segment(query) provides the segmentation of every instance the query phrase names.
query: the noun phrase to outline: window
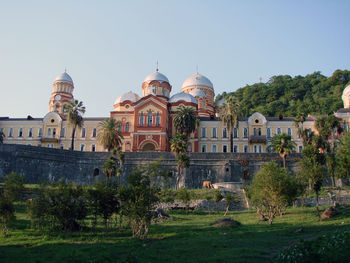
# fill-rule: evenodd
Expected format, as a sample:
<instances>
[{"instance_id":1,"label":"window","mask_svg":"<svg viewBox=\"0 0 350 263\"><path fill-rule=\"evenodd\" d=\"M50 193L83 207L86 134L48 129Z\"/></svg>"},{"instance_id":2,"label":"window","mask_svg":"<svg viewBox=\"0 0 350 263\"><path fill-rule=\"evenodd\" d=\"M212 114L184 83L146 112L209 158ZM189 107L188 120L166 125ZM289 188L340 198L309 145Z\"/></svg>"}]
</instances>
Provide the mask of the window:
<instances>
[{"instance_id":1,"label":"window","mask_svg":"<svg viewBox=\"0 0 350 263\"><path fill-rule=\"evenodd\" d=\"M212 145L212 152L217 152L217 145L213 144L215 145Z\"/></svg>"},{"instance_id":2,"label":"window","mask_svg":"<svg viewBox=\"0 0 350 263\"><path fill-rule=\"evenodd\" d=\"M238 137L238 129L235 127L233 130L233 137L236 138Z\"/></svg>"},{"instance_id":3,"label":"window","mask_svg":"<svg viewBox=\"0 0 350 263\"><path fill-rule=\"evenodd\" d=\"M23 128L19 128L19 130L18 137L22 137L23 135Z\"/></svg>"},{"instance_id":4,"label":"window","mask_svg":"<svg viewBox=\"0 0 350 263\"><path fill-rule=\"evenodd\" d=\"M9 130L8 137L12 137L13 135L13 128L10 128Z\"/></svg>"},{"instance_id":5,"label":"window","mask_svg":"<svg viewBox=\"0 0 350 263\"><path fill-rule=\"evenodd\" d=\"M257 134L256 128L254 128L254 136L258 135Z\"/></svg>"},{"instance_id":6,"label":"window","mask_svg":"<svg viewBox=\"0 0 350 263\"><path fill-rule=\"evenodd\" d=\"M119 134L120 133L122 132L122 123L120 122L118 122L117 126Z\"/></svg>"},{"instance_id":7,"label":"window","mask_svg":"<svg viewBox=\"0 0 350 263\"><path fill-rule=\"evenodd\" d=\"M163 86L162 91L163 96L166 96L166 88L164 87Z\"/></svg>"},{"instance_id":8,"label":"window","mask_svg":"<svg viewBox=\"0 0 350 263\"><path fill-rule=\"evenodd\" d=\"M206 129L207 128L203 127L201 129L201 137L204 138L206 137Z\"/></svg>"},{"instance_id":9,"label":"window","mask_svg":"<svg viewBox=\"0 0 350 263\"><path fill-rule=\"evenodd\" d=\"M139 118L139 125L142 126L144 125L144 119L143 112L141 112Z\"/></svg>"},{"instance_id":10,"label":"window","mask_svg":"<svg viewBox=\"0 0 350 263\"><path fill-rule=\"evenodd\" d=\"M125 132L129 132L130 126L129 122L127 122L125 126Z\"/></svg>"},{"instance_id":11,"label":"window","mask_svg":"<svg viewBox=\"0 0 350 263\"><path fill-rule=\"evenodd\" d=\"M234 145L233 150L234 153L237 153L238 151L238 146L236 145Z\"/></svg>"},{"instance_id":12,"label":"window","mask_svg":"<svg viewBox=\"0 0 350 263\"><path fill-rule=\"evenodd\" d=\"M147 124L148 126L152 126L152 111L149 111L148 114L147 120Z\"/></svg>"},{"instance_id":13,"label":"window","mask_svg":"<svg viewBox=\"0 0 350 263\"><path fill-rule=\"evenodd\" d=\"M303 149L303 147L301 146L299 146L299 153L301 153Z\"/></svg>"},{"instance_id":14,"label":"window","mask_svg":"<svg viewBox=\"0 0 350 263\"><path fill-rule=\"evenodd\" d=\"M126 150L129 151L130 149L130 144L128 142L126 145Z\"/></svg>"},{"instance_id":15,"label":"window","mask_svg":"<svg viewBox=\"0 0 350 263\"><path fill-rule=\"evenodd\" d=\"M156 90L157 88L154 84L152 87L152 92L155 96L156 94Z\"/></svg>"},{"instance_id":16,"label":"window","mask_svg":"<svg viewBox=\"0 0 350 263\"><path fill-rule=\"evenodd\" d=\"M261 136L261 128L258 128L258 135Z\"/></svg>"},{"instance_id":17,"label":"window","mask_svg":"<svg viewBox=\"0 0 350 263\"><path fill-rule=\"evenodd\" d=\"M51 135L51 128L48 128L47 135L49 138Z\"/></svg>"},{"instance_id":18,"label":"window","mask_svg":"<svg viewBox=\"0 0 350 263\"><path fill-rule=\"evenodd\" d=\"M29 128L28 135L28 137L32 137L33 133L33 129L31 128Z\"/></svg>"},{"instance_id":19,"label":"window","mask_svg":"<svg viewBox=\"0 0 350 263\"><path fill-rule=\"evenodd\" d=\"M53 137L57 136L56 135L56 128L53 128Z\"/></svg>"},{"instance_id":20,"label":"window","mask_svg":"<svg viewBox=\"0 0 350 263\"><path fill-rule=\"evenodd\" d=\"M213 128L212 129L212 136L213 138L217 138L217 128L215 127Z\"/></svg>"},{"instance_id":21,"label":"window","mask_svg":"<svg viewBox=\"0 0 350 263\"><path fill-rule=\"evenodd\" d=\"M202 153L206 152L206 145L202 145L201 150Z\"/></svg>"},{"instance_id":22,"label":"window","mask_svg":"<svg viewBox=\"0 0 350 263\"><path fill-rule=\"evenodd\" d=\"M41 137L42 135L42 128L39 128L38 133L38 137Z\"/></svg>"},{"instance_id":23,"label":"window","mask_svg":"<svg viewBox=\"0 0 350 263\"><path fill-rule=\"evenodd\" d=\"M202 103L202 108L205 109L205 105L206 105L204 100Z\"/></svg>"},{"instance_id":24,"label":"window","mask_svg":"<svg viewBox=\"0 0 350 263\"><path fill-rule=\"evenodd\" d=\"M226 153L227 151L227 145L223 145L223 152Z\"/></svg>"},{"instance_id":25,"label":"window","mask_svg":"<svg viewBox=\"0 0 350 263\"><path fill-rule=\"evenodd\" d=\"M267 137L270 138L271 136L271 129L269 128L267 128Z\"/></svg>"},{"instance_id":26,"label":"window","mask_svg":"<svg viewBox=\"0 0 350 263\"><path fill-rule=\"evenodd\" d=\"M248 153L248 145L244 145L244 152L247 153Z\"/></svg>"},{"instance_id":27,"label":"window","mask_svg":"<svg viewBox=\"0 0 350 263\"><path fill-rule=\"evenodd\" d=\"M95 128L93 128L93 133L92 137L96 137L97 133L97 129Z\"/></svg>"},{"instance_id":28,"label":"window","mask_svg":"<svg viewBox=\"0 0 350 263\"><path fill-rule=\"evenodd\" d=\"M223 128L223 138L227 138L227 128Z\"/></svg>"},{"instance_id":29,"label":"window","mask_svg":"<svg viewBox=\"0 0 350 263\"><path fill-rule=\"evenodd\" d=\"M192 147L191 143L188 143L187 148L187 152L191 152L192 151Z\"/></svg>"},{"instance_id":30,"label":"window","mask_svg":"<svg viewBox=\"0 0 350 263\"><path fill-rule=\"evenodd\" d=\"M244 138L247 138L248 136L248 129L246 128L244 128Z\"/></svg>"},{"instance_id":31,"label":"window","mask_svg":"<svg viewBox=\"0 0 350 263\"><path fill-rule=\"evenodd\" d=\"M91 151L94 152L96 151L96 146L93 144L91 147Z\"/></svg>"},{"instance_id":32,"label":"window","mask_svg":"<svg viewBox=\"0 0 350 263\"><path fill-rule=\"evenodd\" d=\"M61 132L60 137L65 137L65 128L61 128Z\"/></svg>"},{"instance_id":33,"label":"window","mask_svg":"<svg viewBox=\"0 0 350 263\"><path fill-rule=\"evenodd\" d=\"M259 153L262 153L262 145L259 145Z\"/></svg>"},{"instance_id":34,"label":"window","mask_svg":"<svg viewBox=\"0 0 350 263\"><path fill-rule=\"evenodd\" d=\"M54 148L54 145L52 144L47 144L47 147L50 148Z\"/></svg>"},{"instance_id":35,"label":"window","mask_svg":"<svg viewBox=\"0 0 350 263\"><path fill-rule=\"evenodd\" d=\"M281 128L277 128L277 134L281 134Z\"/></svg>"},{"instance_id":36,"label":"window","mask_svg":"<svg viewBox=\"0 0 350 263\"><path fill-rule=\"evenodd\" d=\"M160 114L161 113L157 112L156 117L156 126L160 126Z\"/></svg>"},{"instance_id":37,"label":"window","mask_svg":"<svg viewBox=\"0 0 350 263\"><path fill-rule=\"evenodd\" d=\"M85 147L85 145L83 144L81 144L80 149L82 151L84 151Z\"/></svg>"},{"instance_id":38,"label":"window","mask_svg":"<svg viewBox=\"0 0 350 263\"><path fill-rule=\"evenodd\" d=\"M292 136L292 129L290 128L288 128L288 135Z\"/></svg>"},{"instance_id":39,"label":"window","mask_svg":"<svg viewBox=\"0 0 350 263\"><path fill-rule=\"evenodd\" d=\"M62 149L64 149L64 145L61 144L60 147L60 149L64 150Z\"/></svg>"},{"instance_id":40,"label":"window","mask_svg":"<svg viewBox=\"0 0 350 263\"><path fill-rule=\"evenodd\" d=\"M85 138L86 132L86 128L82 128L81 131L81 137L84 138Z\"/></svg>"},{"instance_id":41,"label":"window","mask_svg":"<svg viewBox=\"0 0 350 263\"><path fill-rule=\"evenodd\" d=\"M254 153L257 153L257 145L254 145Z\"/></svg>"}]
</instances>

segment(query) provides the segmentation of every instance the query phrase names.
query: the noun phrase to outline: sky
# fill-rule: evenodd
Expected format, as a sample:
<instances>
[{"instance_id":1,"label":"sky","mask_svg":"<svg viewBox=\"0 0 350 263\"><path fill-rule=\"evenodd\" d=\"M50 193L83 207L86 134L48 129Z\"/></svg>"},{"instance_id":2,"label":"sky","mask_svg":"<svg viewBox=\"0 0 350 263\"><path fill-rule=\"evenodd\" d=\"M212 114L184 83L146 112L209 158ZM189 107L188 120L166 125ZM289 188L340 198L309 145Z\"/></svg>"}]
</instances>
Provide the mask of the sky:
<instances>
[{"instance_id":1,"label":"sky","mask_svg":"<svg viewBox=\"0 0 350 263\"><path fill-rule=\"evenodd\" d=\"M306 75L318 71L328 77L337 69L350 69L350 0L343 0L288 0L284 1L260 0L168 0L127 1L97 0L41 0L0 0L0 116L19 117L43 117L47 112L54 79L66 69L75 83L74 97L85 104L87 117L108 117L117 97L130 90L141 95L141 85L146 76L154 72L158 60L160 72L167 76L172 86L172 95L180 91L183 81L197 71L210 79L214 85L215 93L229 92L260 81L266 82L274 75Z\"/></svg>"}]
</instances>

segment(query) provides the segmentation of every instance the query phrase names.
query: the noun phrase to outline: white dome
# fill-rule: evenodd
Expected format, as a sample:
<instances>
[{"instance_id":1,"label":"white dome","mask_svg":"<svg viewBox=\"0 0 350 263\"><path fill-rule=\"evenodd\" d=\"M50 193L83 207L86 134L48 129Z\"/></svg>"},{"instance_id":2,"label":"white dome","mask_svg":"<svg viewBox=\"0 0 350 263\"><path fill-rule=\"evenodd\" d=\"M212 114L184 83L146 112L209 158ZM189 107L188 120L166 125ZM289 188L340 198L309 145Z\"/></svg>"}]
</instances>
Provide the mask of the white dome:
<instances>
[{"instance_id":1,"label":"white dome","mask_svg":"<svg viewBox=\"0 0 350 263\"><path fill-rule=\"evenodd\" d=\"M186 87L195 86L203 86L213 88L213 84L212 83L209 79L202 75L198 73L196 73L189 77L183 82L181 90L185 89Z\"/></svg>"},{"instance_id":2,"label":"white dome","mask_svg":"<svg viewBox=\"0 0 350 263\"><path fill-rule=\"evenodd\" d=\"M117 104L128 100L132 102L135 102L139 100L140 98L139 96L131 91L128 92L120 96L115 100L114 104Z\"/></svg>"},{"instance_id":3,"label":"white dome","mask_svg":"<svg viewBox=\"0 0 350 263\"><path fill-rule=\"evenodd\" d=\"M55 82L68 82L72 84L73 84L73 81L71 77L65 72L61 74L56 77Z\"/></svg>"},{"instance_id":4,"label":"white dome","mask_svg":"<svg viewBox=\"0 0 350 263\"><path fill-rule=\"evenodd\" d=\"M161 73L157 71L147 76L144 80L144 82L148 82L149 83L154 80L156 80L160 82L168 82L169 84L169 81L167 77Z\"/></svg>"},{"instance_id":5,"label":"white dome","mask_svg":"<svg viewBox=\"0 0 350 263\"><path fill-rule=\"evenodd\" d=\"M348 85L344 90L342 95L342 99L344 104L344 108L350 108L350 85Z\"/></svg>"},{"instance_id":6,"label":"white dome","mask_svg":"<svg viewBox=\"0 0 350 263\"><path fill-rule=\"evenodd\" d=\"M192 90L188 93L194 97L198 97L202 98L206 97L205 91L204 93L202 90L201 90L197 88Z\"/></svg>"},{"instance_id":7,"label":"white dome","mask_svg":"<svg viewBox=\"0 0 350 263\"><path fill-rule=\"evenodd\" d=\"M343 91L342 97L344 97L344 98L349 96L350 94L350 85L348 85Z\"/></svg>"},{"instance_id":8,"label":"white dome","mask_svg":"<svg viewBox=\"0 0 350 263\"><path fill-rule=\"evenodd\" d=\"M191 95L187 93L181 92L179 93L178 93L174 95L170 98L169 102L172 103L180 101L189 102L198 104L197 100Z\"/></svg>"}]
</instances>

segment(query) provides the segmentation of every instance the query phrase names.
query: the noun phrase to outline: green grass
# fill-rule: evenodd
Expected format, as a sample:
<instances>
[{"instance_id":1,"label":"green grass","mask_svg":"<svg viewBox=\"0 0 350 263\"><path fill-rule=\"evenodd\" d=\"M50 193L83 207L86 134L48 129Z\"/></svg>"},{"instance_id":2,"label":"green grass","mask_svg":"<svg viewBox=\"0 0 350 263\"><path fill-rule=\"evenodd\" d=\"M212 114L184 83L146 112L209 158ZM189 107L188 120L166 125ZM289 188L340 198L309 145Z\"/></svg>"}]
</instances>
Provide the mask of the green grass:
<instances>
[{"instance_id":1,"label":"green grass","mask_svg":"<svg viewBox=\"0 0 350 263\"><path fill-rule=\"evenodd\" d=\"M232 212L228 215L243 224L236 228L214 228L209 225L223 216L223 213L213 213L209 215L205 212L195 211L188 214L182 211L178 212L171 212L171 219L165 222L152 225L148 241L143 241L132 239L130 230L112 231L105 235L101 225L98 232L87 231L69 234L59 233L49 234L30 229L30 223L25 212L24 203L18 203L17 208L17 221L10 225L11 237L0 236L0 262L153 262L268 262L283 249L297 243L300 239L309 240L325 234L340 230L350 229L350 205L344 208L341 215L331 219L318 222L313 208L289 208L285 216L276 218L271 226L264 222L258 222L256 213L252 211ZM303 226L304 231L299 234L295 231Z\"/></svg>"}]
</instances>

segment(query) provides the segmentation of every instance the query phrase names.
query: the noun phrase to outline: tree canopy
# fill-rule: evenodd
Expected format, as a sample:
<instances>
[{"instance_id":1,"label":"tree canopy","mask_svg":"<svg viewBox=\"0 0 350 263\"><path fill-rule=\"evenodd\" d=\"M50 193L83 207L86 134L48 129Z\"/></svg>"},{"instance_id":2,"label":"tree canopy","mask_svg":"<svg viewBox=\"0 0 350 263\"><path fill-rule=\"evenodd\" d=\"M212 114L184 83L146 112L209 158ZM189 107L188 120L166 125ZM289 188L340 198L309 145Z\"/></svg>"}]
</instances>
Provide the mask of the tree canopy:
<instances>
[{"instance_id":1,"label":"tree canopy","mask_svg":"<svg viewBox=\"0 0 350 263\"><path fill-rule=\"evenodd\" d=\"M330 114L344 106L341 98L344 87L350 82L350 71L346 70L336 70L331 77L327 77L318 72L304 76L295 76L294 78L288 75L272 76L269 81L265 83L257 83L240 88L233 92L224 93L217 96L216 100L219 100L228 94L234 95L240 103L242 112L244 116L249 116L255 112L259 112L267 116L290 116L294 117L300 114L306 115L311 114L319 115L324 114Z\"/></svg>"}]
</instances>

